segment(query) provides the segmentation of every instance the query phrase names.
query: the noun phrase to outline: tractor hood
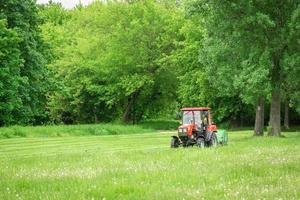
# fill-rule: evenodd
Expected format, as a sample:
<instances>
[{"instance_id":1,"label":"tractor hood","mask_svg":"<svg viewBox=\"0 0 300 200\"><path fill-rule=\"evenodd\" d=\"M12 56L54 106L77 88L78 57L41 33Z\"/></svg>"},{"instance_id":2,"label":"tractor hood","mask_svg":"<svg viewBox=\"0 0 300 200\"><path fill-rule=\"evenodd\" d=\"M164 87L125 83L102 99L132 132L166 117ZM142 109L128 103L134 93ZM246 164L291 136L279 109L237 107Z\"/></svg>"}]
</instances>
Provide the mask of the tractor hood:
<instances>
[{"instance_id":1,"label":"tractor hood","mask_svg":"<svg viewBox=\"0 0 300 200\"><path fill-rule=\"evenodd\" d=\"M182 134L180 135L185 134L183 135L187 134L188 136L192 135L193 127L195 125L191 124L184 124L186 125L182 125L178 127L178 134Z\"/></svg>"},{"instance_id":2,"label":"tractor hood","mask_svg":"<svg viewBox=\"0 0 300 200\"><path fill-rule=\"evenodd\" d=\"M186 124L185 125L181 125L177 128L179 129L184 128L189 128L189 127L193 125L191 124Z\"/></svg>"}]
</instances>

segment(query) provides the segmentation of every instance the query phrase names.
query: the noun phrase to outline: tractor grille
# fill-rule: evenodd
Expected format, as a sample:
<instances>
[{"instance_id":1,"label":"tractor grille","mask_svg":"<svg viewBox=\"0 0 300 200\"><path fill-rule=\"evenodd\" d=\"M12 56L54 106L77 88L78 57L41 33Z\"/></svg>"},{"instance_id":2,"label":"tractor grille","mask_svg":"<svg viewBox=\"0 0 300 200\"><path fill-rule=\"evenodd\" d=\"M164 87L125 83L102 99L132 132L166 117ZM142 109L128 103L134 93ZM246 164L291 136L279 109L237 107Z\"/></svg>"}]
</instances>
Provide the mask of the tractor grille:
<instances>
[{"instance_id":1,"label":"tractor grille","mask_svg":"<svg viewBox=\"0 0 300 200\"><path fill-rule=\"evenodd\" d=\"M179 128L178 131L178 135L181 136L186 136L187 134L187 128Z\"/></svg>"}]
</instances>

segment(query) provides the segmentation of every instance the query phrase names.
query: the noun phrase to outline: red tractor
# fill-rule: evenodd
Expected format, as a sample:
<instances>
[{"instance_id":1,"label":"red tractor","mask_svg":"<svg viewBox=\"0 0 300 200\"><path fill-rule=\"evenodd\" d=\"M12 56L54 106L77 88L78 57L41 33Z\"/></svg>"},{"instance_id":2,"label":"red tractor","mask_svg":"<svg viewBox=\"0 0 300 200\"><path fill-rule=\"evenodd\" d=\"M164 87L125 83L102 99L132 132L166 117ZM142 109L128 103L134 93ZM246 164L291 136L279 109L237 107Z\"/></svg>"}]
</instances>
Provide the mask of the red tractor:
<instances>
[{"instance_id":1,"label":"red tractor","mask_svg":"<svg viewBox=\"0 0 300 200\"><path fill-rule=\"evenodd\" d=\"M185 108L181 109L182 113L182 124L178 128L178 136L172 136L171 144L171 148L176 148L180 146L186 147L196 145L201 148L212 146L216 146L218 144L227 144L227 135L226 131L222 130L217 131L217 127L212 121L212 117L210 113L210 108L204 107L196 107L194 108Z\"/></svg>"}]
</instances>

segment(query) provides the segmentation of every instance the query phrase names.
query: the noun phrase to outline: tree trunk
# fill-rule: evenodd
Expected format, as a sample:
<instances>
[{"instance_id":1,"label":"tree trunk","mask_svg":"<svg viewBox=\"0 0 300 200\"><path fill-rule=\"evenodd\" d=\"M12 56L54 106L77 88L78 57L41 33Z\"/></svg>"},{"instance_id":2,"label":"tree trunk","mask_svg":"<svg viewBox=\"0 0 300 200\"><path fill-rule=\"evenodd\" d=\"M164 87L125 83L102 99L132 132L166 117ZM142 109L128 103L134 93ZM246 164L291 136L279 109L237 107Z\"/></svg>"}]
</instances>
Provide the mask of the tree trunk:
<instances>
[{"instance_id":1,"label":"tree trunk","mask_svg":"<svg viewBox=\"0 0 300 200\"><path fill-rule=\"evenodd\" d=\"M256 107L256 115L255 122L254 135L257 136L263 136L264 134L264 101L265 103L264 97L259 97Z\"/></svg>"},{"instance_id":2,"label":"tree trunk","mask_svg":"<svg viewBox=\"0 0 300 200\"><path fill-rule=\"evenodd\" d=\"M285 100L285 106L284 121L284 127L285 129L289 129L289 101L287 97Z\"/></svg>"},{"instance_id":3,"label":"tree trunk","mask_svg":"<svg viewBox=\"0 0 300 200\"><path fill-rule=\"evenodd\" d=\"M270 116L270 120L269 125L270 127L268 135L271 136L280 136L281 130L281 124L280 120L281 118L280 113L281 105L280 99L281 101L280 93L281 85L281 81L280 70L281 72L280 65L280 60L281 54L280 52L276 52L273 56L273 64L271 72L271 76L272 94L271 101Z\"/></svg>"},{"instance_id":4,"label":"tree trunk","mask_svg":"<svg viewBox=\"0 0 300 200\"><path fill-rule=\"evenodd\" d=\"M133 105L134 99L131 95L131 97L129 97L127 105L125 111L123 115L122 120L124 123L128 123L130 120L130 116L132 107Z\"/></svg>"},{"instance_id":5,"label":"tree trunk","mask_svg":"<svg viewBox=\"0 0 300 200\"><path fill-rule=\"evenodd\" d=\"M129 96L127 105L124 113L122 119L123 122L128 123L131 119L132 121L132 109L135 101L139 94L140 94L141 90L137 90L137 91L133 93L133 94Z\"/></svg>"},{"instance_id":6,"label":"tree trunk","mask_svg":"<svg viewBox=\"0 0 300 200\"><path fill-rule=\"evenodd\" d=\"M280 88L276 88L272 93L271 105L270 114L270 130L269 135L272 136L280 136L281 129L280 124Z\"/></svg>"},{"instance_id":7,"label":"tree trunk","mask_svg":"<svg viewBox=\"0 0 300 200\"><path fill-rule=\"evenodd\" d=\"M94 123L97 124L99 122L97 114L97 109L95 106L93 110L94 116Z\"/></svg>"}]
</instances>

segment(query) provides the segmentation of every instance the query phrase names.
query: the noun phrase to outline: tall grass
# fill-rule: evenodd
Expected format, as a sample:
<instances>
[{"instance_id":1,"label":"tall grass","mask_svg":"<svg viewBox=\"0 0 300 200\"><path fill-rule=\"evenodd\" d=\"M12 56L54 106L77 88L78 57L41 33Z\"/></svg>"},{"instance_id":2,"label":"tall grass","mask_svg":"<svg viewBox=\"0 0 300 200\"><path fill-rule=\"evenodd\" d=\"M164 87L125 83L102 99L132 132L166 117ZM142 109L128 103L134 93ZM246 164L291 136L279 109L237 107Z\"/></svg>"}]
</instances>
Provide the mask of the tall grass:
<instances>
[{"instance_id":1,"label":"tall grass","mask_svg":"<svg viewBox=\"0 0 300 200\"><path fill-rule=\"evenodd\" d=\"M135 125L108 124L92 124L90 125L75 125L43 126L38 126L34 127L30 126L26 127L18 126L14 126L10 127L0 128L0 138L5 138L26 137L54 137L75 136L98 135L110 135L129 134L144 133L154 131L150 128L145 128L141 126Z\"/></svg>"},{"instance_id":2,"label":"tall grass","mask_svg":"<svg viewBox=\"0 0 300 200\"><path fill-rule=\"evenodd\" d=\"M113 135L128 134L145 133L152 132L155 130L174 130L178 127L179 123L178 121L168 120L150 120L148 121L144 121L137 125L129 125L117 123L88 124L86 125L62 125L34 126L36 127L30 126L25 127L19 126L15 126L0 128L0 138L5 138L28 137L55 137L74 136L97 135Z\"/></svg>"},{"instance_id":3,"label":"tall grass","mask_svg":"<svg viewBox=\"0 0 300 200\"><path fill-rule=\"evenodd\" d=\"M178 120L170 120L159 119L155 120L150 120L144 121L138 124L142 127L146 129L164 130L176 130L180 124L180 121Z\"/></svg>"}]
</instances>

